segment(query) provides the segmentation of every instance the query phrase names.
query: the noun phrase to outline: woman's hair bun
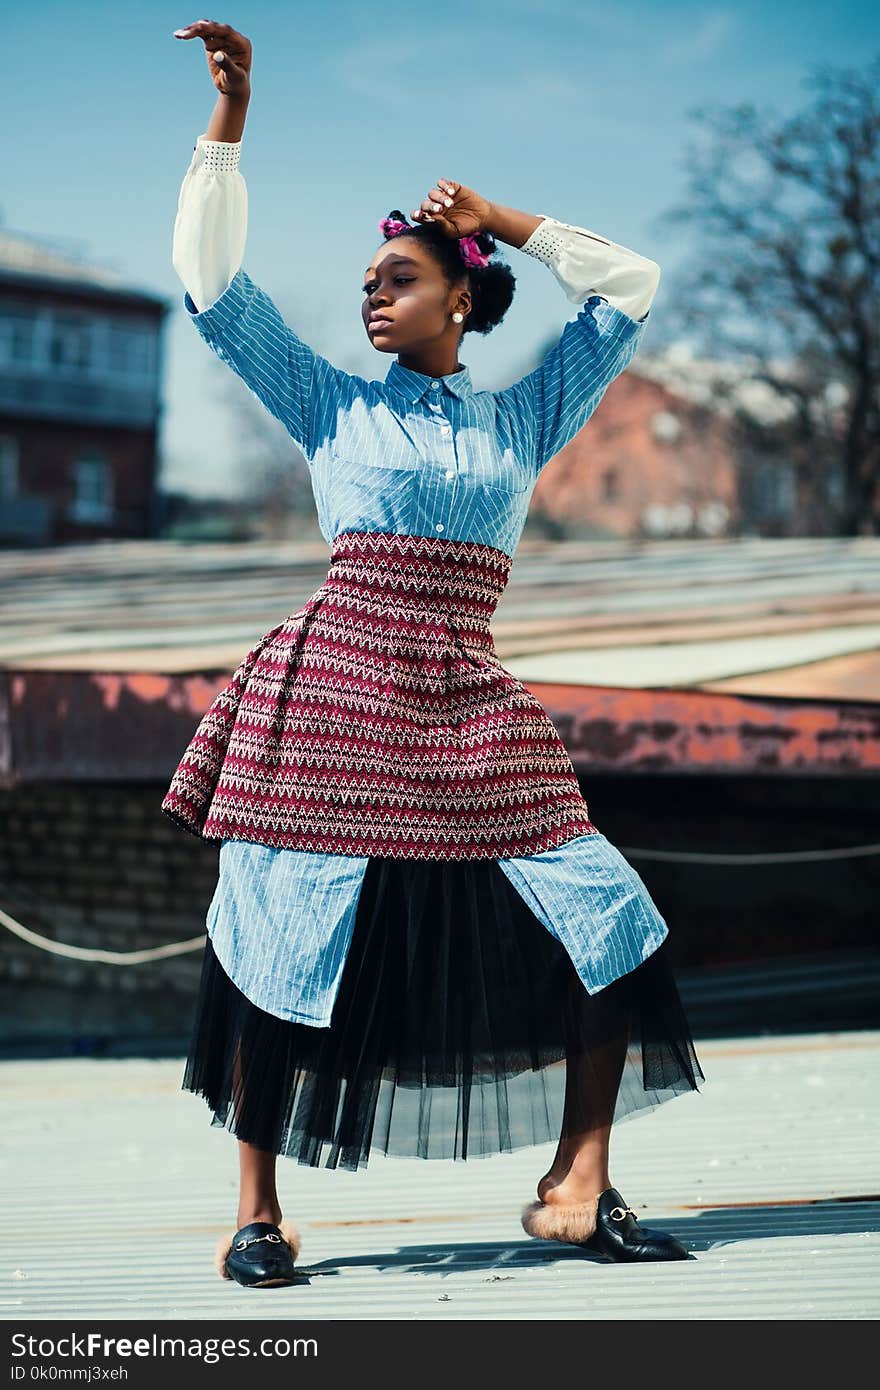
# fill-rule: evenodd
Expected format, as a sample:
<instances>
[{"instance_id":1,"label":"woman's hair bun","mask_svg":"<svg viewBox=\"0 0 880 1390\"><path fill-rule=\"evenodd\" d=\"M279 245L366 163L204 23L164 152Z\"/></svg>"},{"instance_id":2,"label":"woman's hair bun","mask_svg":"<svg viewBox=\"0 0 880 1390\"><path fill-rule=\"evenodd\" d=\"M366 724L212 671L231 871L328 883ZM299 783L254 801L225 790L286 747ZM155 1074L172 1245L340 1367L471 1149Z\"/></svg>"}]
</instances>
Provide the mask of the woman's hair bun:
<instances>
[{"instance_id":1,"label":"woman's hair bun","mask_svg":"<svg viewBox=\"0 0 880 1390\"><path fill-rule=\"evenodd\" d=\"M482 230L475 235L474 240L481 251L485 254L490 256L496 252L497 248L497 244L494 235L487 230Z\"/></svg>"},{"instance_id":2,"label":"woman's hair bun","mask_svg":"<svg viewBox=\"0 0 880 1390\"><path fill-rule=\"evenodd\" d=\"M465 331L478 332L485 335L501 322L513 300L516 282L515 274L506 262L492 259L484 268L469 268L473 306L465 321ZM491 254L487 247L486 254Z\"/></svg>"},{"instance_id":3,"label":"woman's hair bun","mask_svg":"<svg viewBox=\"0 0 880 1390\"><path fill-rule=\"evenodd\" d=\"M388 215L380 220L378 225L386 240L390 239L411 225L403 212L399 209L393 209Z\"/></svg>"}]
</instances>

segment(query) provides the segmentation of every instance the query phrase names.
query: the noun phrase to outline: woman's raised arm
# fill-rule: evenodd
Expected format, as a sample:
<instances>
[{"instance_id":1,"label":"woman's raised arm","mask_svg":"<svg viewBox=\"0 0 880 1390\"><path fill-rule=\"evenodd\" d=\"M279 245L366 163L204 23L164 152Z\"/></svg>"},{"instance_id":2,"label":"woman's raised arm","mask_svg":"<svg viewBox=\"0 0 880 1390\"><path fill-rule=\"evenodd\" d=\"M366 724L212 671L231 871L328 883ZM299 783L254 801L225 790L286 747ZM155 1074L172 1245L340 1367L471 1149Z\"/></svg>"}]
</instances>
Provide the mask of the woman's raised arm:
<instances>
[{"instance_id":1,"label":"woman's raised arm","mask_svg":"<svg viewBox=\"0 0 880 1390\"><path fill-rule=\"evenodd\" d=\"M180 189L172 252L173 265L185 287L184 305L196 329L218 357L234 371L262 404L280 421L311 462L315 441L315 412L340 399L347 389L347 375L313 350L284 319L269 295L247 275L242 266L247 226L247 189L239 168L242 134L250 90L251 47L249 41L228 26L201 21L178 32L180 36L204 39L210 74L220 94L207 131L199 137Z\"/></svg>"},{"instance_id":2,"label":"woman's raised arm","mask_svg":"<svg viewBox=\"0 0 880 1390\"><path fill-rule=\"evenodd\" d=\"M576 319L565 324L559 339L537 368L495 396L500 406L509 412L519 447L532 459L536 476L588 421L612 381L626 369L641 344L660 278L660 267L655 261L584 228L540 214L540 220L527 216L533 227L524 241L520 238L527 227L520 214L499 223L512 234L507 238L521 250L546 264L571 301L582 306Z\"/></svg>"},{"instance_id":3,"label":"woman's raised arm","mask_svg":"<svg viewBox=\"0 0 880 1390\"><path fill-rule=\"evenodd\" d=\"M436 222L447 235L460 237L484 231L548 265L572 302L583 303L589 296L598 294L637 322L646 318L659 282L660 268L656 262L584 227L568 224L543 214L533 214L487 200L477 192L451 180L439 180L419 208L413 210L413 221Z\"/></svg>"},{"instance_id":4,"label":"woman's raised arm","mask_svg":"<svg viewBox=\"0 0 880 1390\"><path fill-rule=\"evenodd\" d=\"M206 131L198 137L189 167L181 184L173 233L172 263L189 296L188 310L200 312L215 302L228 286L242 262L247 231L247 190L239 168L242 136L250 97L251 41L229 26L200 20L174 33L179 38L201 38L204 44L209 73L219 94Z\"/></svg>"}]
</instances>

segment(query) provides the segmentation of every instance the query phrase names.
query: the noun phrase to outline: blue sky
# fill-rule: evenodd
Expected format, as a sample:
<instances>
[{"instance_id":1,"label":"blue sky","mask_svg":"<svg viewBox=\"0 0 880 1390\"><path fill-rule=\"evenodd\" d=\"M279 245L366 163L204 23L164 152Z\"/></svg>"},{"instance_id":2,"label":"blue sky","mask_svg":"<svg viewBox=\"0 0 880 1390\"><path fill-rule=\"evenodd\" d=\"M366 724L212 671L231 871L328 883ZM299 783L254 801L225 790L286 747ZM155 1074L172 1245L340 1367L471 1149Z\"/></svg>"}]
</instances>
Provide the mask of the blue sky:
<instances>
[{"instance_id":1,"label":"blue sky","mask_svg":"<svg viewBox=\"0 0 880 1390\"><path fill-rule=\"evenodd\" d=\"M656 259L665 272L682 265L688 249L658 227L658 217L684 192L684 145L695 131L686 114L694 105L751 101L782 114L809 99L802 81L819 62L862 67L880 46L880 27L868 3L704 3L566 3L562 0L500 0L483 8L465 0L432 6L388 0L377 6L345 0L240 2L214 17L243 31L254 44L253 91L241 159L251 210L244 267L271 295L300 335L342 368L381 380L392 359L368 345L360 317L362 271L379 242L377 220L395 205L409 212L439 176L453 178L504 204L583 225ZM35 11L19 5L4 19L6 142L0 214L7 231L65 239L89 261L112 266L175 304L166 326L164 408L160 445L167 482L209 492L235 488L234 433L225 404L231 373L217 362L186 316L169 252L178 192L197 135L205 129L215 100L200 41L180 42L171 32L203 15L178 3L139 6L84 0L76 6L44 0ZM503 324L486 338L468 334L461 353L478 387L503 386L532 364L537 347L577 312L547 270L512 248L501 248L518 275L517 297ZM667 287L661 280L654 311L660 316Z\"/></svg>"}]
</instances>

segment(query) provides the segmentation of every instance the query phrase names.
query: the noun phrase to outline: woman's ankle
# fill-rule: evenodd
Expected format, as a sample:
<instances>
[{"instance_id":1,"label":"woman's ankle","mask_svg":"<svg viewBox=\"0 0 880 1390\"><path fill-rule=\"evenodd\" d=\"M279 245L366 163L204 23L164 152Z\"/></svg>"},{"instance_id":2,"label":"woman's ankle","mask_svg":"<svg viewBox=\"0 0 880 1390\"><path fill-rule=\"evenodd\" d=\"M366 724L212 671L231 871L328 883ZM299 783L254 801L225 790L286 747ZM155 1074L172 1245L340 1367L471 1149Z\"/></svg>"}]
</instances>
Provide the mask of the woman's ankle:
<instances>
[{"instance_id":1,"label":"woman's ankle","mask_svg":"<svg viewBox=\"0 0 880 1390\"><path fill-rule=\"evenodd\" d=\"M611 1185L607 1162L599 1161L591 1157L582 1156L580 1162L576 1157L567 1167L552 1167L537 1183L538 1200L548 1204L589 1201L598 1196Z\"/></svg>"},{"instance_id":2,"label":"woman's ankle","mask_svg":"<svg viewBox=\"0 0 880 1390\"><path fill-rule=\"evenodd\" d=\"M275 1225L279 1225L282 1218L282 1211L280 1206L277 1202L249 1203L243 1202L239 1205L237 1217L237 1230L253 1222L265 1222Z\"/></svg>"}]
</instances>

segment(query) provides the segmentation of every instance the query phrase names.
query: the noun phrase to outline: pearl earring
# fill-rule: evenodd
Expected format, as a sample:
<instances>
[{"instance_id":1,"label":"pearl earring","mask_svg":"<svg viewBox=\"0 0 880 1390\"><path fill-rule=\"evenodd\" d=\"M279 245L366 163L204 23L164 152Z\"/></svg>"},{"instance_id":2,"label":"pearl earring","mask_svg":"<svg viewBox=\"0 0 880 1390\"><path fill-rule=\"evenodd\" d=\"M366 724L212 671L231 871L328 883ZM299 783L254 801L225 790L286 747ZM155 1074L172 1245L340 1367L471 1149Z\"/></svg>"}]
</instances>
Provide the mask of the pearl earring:
<instances>
[{"instance_id":1,"label":"pearl earring","mask_svg":"<svg viewBox=\"0 0 880 1390\"><path fill-rule=\"evenodd\" d=\"M463 322L464 315L460 312L457 311L452 314L452 318L454 322L459 323Z\"/></svg>"}]
</instances>

